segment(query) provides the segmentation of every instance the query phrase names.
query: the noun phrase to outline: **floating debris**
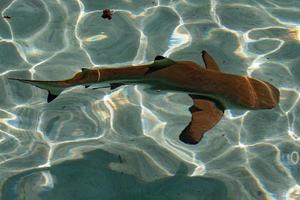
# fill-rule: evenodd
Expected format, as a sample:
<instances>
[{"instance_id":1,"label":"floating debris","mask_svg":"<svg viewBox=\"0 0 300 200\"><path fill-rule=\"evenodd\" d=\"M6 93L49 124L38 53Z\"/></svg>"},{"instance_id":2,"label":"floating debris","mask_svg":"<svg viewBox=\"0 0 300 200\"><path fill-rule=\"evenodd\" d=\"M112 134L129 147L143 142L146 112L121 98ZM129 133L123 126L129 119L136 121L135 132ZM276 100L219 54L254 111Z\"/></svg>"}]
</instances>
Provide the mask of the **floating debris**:
<instances>
[{"instance_id":1,"label":"floating debris","mask_svg":"<svg viewBox=\"0 0 300 200\"><path fill-rule=\"evenodd\" d=\"M102 18L106 19L106 17L109 21L110 20L112 19L113 11L109 9L104 9L103 11Z\"/></svg>"}]
</instances>

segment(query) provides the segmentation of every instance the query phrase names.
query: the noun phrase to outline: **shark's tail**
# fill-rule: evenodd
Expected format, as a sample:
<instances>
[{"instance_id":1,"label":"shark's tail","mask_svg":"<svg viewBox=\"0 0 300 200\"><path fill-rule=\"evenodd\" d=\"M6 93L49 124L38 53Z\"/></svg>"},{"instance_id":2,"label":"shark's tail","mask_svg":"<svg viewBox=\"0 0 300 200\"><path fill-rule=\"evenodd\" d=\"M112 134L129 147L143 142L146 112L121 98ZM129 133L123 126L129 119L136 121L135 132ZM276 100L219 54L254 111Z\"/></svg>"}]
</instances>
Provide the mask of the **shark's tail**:
<instances>
[{"instance_id":1,"label":"shark's tail","mask_svg":"<svg viewBox=\"0 0 300 200\"><path fill-rule=\"evenodd\" d=\"M10 80L15 80L30 84L42 89L44 89L48 91L48 95L47 100L48 103L55 99L67 86L65 86L60 82L62 81L48 81L30 80L14 78L6 78Z\"/></svg>"}]
</instances>

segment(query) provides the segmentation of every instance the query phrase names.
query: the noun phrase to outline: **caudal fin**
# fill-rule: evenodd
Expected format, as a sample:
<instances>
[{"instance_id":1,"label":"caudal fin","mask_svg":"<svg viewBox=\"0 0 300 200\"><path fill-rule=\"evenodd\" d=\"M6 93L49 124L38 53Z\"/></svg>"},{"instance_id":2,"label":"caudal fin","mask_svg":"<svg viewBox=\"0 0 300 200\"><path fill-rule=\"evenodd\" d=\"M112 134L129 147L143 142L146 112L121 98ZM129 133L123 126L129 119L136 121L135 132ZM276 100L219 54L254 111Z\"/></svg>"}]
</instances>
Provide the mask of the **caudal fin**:
<instances>
[{"instance_id":1,"label":"caudal fin","mask_svg":"<svg viewBox=\"0 0 300 200\"><path fill-rule=\"evenodd\" d=\"M48 91L48 95L47 100L48 103L54 100L54 99L67 87L62 85L57 81L48 81L30 80L22 79L12 78L8 78L6 79L12 80L16 80L24 83L28 83L37 87L41 89L47 90Z\"/></svg>"}]
</instances>

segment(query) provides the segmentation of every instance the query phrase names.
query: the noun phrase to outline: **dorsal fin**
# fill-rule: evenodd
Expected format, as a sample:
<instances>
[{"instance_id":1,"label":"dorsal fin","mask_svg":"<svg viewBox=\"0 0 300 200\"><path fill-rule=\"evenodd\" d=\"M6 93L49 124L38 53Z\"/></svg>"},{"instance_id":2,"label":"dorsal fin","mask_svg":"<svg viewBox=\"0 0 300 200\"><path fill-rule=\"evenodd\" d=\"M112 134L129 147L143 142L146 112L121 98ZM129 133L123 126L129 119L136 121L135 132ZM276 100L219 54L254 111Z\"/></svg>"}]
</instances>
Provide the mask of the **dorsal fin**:
<instances>
[{"instance_id":1,"label":"dorsal fin","mask_svg":"<svg viewBox=\"0 0 300 200\"><path fill-rule=\"evenodd\" d=\"M168 58L166 58L162 56L156 56L154 61L150 66L148 70L145 74L146 75L154 72L159 70L170 66L176 63L176 62Z\"/></svg>"},{"instance_id":2,"label":"dorsal fin","mask_svg":"<svg viewBox=\"0 0 300 200\"><path fill-rule=\"evenodd\" d=\"M159 55L157 55L154 60L156 61L157 60L167 59L163 56Z\"/></svg>"},{"instance_id":3,"label":"dorsal fin","mask_svg":"<svg viewBox=\"0 0 300 200\"><path fill-rule=\"evenodd\" d=\"M214 60L206 51L202 51L202 57L204 61L206 69L217 71L221 71L220 70L218 66Z\"/></svg>"},{"instance_id":4,"label":"dorsal fin","mask_svg":"<svg viewBox=\"0 0 300 200\"><path fill-rule=\"evenodd\" d=\"M89 71L91 69L85 68L81 68L81 71L84 72L85 71Z\"/></svg>"}]
</instances>

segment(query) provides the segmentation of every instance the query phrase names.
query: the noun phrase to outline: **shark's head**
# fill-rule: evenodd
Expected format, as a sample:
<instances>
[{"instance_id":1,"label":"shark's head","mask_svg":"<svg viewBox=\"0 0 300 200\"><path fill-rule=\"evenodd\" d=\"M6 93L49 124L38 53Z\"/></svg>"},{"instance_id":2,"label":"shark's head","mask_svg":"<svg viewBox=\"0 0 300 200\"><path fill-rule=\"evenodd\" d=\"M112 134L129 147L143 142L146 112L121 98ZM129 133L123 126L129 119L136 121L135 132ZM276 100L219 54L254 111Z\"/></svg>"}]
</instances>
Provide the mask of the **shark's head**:
<instances>
[{"instance_id":1,"label":"shark's head","mask_svg":"<svg viewBox=\"0 0 300 200\"><path fill-rule=\"evenodd\" d=\"M279 102L280 93L278 89L274 86L267 82L254 79L250 78L248 78L249 81L253 90L253 94L255 98L255 102L254 109L270 109L276 107Z\"/></svg>"}]
</instances>

